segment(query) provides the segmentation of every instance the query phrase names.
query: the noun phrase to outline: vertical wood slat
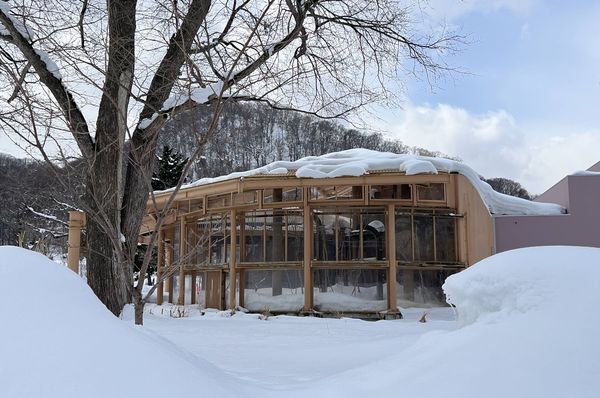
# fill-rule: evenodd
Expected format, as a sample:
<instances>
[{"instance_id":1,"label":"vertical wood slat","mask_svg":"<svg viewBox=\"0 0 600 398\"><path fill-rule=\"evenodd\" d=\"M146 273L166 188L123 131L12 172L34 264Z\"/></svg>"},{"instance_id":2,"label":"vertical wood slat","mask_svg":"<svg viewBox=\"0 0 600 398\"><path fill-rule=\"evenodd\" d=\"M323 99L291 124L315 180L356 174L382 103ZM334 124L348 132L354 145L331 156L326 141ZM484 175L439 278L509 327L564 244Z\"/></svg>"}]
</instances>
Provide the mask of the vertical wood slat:
<instances>
[{"instance_id":1,"label":"vertical wood slat","mask_svg":"<svg viewBox=\"0 0 600 398\"><path fill-rule=\"evenodd\" d=\"M386 243L388 259L389 263L387 280L388 284L388 311L393 312L398 312L396 296L396 252L395 229L395 205L389 204L387 210Z\"/></svg>"},{"instance_id":2,"label":"vertical wood slat","mask_svg":"<svg viewBox=\"0 0 600 398\"><path fill-rule=\"evenodd\" d=\"M168 241L166 253L165 263L168 268L170 275L166 280L166 288L168 292L168 302L173 304L174 300L174 288L173 279L174 277L171 269L173 265L174 257L174 240L175 230L173 226L168 230L167 235Z\"/></svg>"},{"instance_id":3,"label":"vertical wood slat","mask_svg":"<svg viewBox=\"0 0 600 398\"><path fill-rule=\"evenodd\" d=\"M157 297L156 299L157 305L162 305L164 298L164 282L160 279L162 278L163 270L165 259L164 231L162 228L159 232L158 242L157 265L157 284L158 282L157 291Z\"/></svg>"},{"instance_id":4,"label":"vertical wood slat","mask_svg":"<svg viewBox=\"0 0 600 398\"><path fill-rule=\"evenodd\" d=\"M239 261L244 263L245 259L245 244L246 240L245 235L245 213L241 212L239 219L240 231L239 254ZM245 306L245 270L241 269L239 271L239 295L238 300L240 308Z\"/></svg>"},{"instance_id":5,"label":"vertical wood slat","mask_svg":"<svg viewBox=\"0 0 600 398\"><path fill-rule=\"evenodd\" d=\"M230 251L230 258L229 281L229 309L236 309L236 259L237 237L237 212L234 208L230 213L231 236L230 241L231 250Z\"/></svg>"},{"instance_id":6,"label":"vertical wood slat","mask_svg":"<svg viewBox=\"0 0 600 398\"><path fill-rule=\"evenodd\" d=\"M311 311L313 307L313 282L311 265L312 257L312 221L311 212L308 203L308 188L305 188L303 195L303 244L304 248L303 259L304 291L304 304L303 311Z\"/></svg>"},{"instance_id":7,"label":"vertical wood slat","mask_svg":"<svg viewBox=\"0 0 600 398\"><path fill-rule=\"evenodd\" d=\"M195 220L190 228L192 235L191 239L192 251L192 264L197 265L199 260L198 245L198 225ZM196 294L196 271L192 271L191 274L190 288L191 292L190 303L195 305L197 301Z\"/></svg>"},{"instance_id":8,"label":"vertical wood slat","mask_svg":"<svg viewBox=\"0 0 600 398\"><path fill-rule=\"evenodd\" d=\"M179 305L185 305L185 272L184 267L187 251L187 229L186 227L185 218L182 217L180 222L179 245L179 268L178 287L179 287L177 303Z\"/></svg>"},{"instance_id":9,"label":"vertical wood slat","mask_svg":"<svg viewBox=\"0 0 600 398\"><path fill-rule=\"evenodd\" d=\"M78 211L69 211L68 234L68 255L67 260L68 268L79 275L80 246L81 240L81 231L85 224L86 218L85 213Z\"/></svg>"}]
</instances>

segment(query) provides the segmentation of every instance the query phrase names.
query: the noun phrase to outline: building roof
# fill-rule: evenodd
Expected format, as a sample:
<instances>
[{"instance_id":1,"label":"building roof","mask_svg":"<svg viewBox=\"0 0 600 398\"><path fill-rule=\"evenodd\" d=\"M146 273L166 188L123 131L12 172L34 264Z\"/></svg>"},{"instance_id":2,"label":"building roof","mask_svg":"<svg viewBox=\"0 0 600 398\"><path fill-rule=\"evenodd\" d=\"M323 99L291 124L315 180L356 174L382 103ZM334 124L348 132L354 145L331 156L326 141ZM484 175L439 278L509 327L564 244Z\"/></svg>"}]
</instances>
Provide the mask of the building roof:
<instances>
[{"instance_id":1,"label":"building roof","mask_svg":"<svg viewBox=\"0 0 600 398\"><path fill-rule=\"evenodd\" d=\"M316 156L311 156L292 161L276 161L265 166L242 172L237 172L213 178L203 178L181 187L182 190L197 186L210 184L222 181L262 175L274 176L279 175L283 176L294 175L298 178L312 178L321 179L348 176L359 176L389 172L402 172L407 175L449 173L458 173L466 177L476 189L492 214L533 215L559 214L564 213L564 208L559 205L551 203L539 203L499 193L493 190L490 185L481 180L479 174L464 163L444 158L420 156L409 154L398 154L387 152L381 152L358 148Z\"/></svg>"}]
</instances>

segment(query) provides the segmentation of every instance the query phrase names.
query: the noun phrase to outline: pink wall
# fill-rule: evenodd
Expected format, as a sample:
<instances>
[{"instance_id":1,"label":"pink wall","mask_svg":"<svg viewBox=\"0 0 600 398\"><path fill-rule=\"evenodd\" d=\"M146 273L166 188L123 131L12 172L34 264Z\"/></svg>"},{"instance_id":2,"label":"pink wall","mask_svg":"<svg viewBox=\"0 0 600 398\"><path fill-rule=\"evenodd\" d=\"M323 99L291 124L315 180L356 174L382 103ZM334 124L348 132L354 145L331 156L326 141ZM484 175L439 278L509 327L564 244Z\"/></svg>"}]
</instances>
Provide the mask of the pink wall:
<instances>
[{"instance_id":1,"label":"pink wall","mask_svg":"<svg viewBox=\"0 0 600 398\"><path fill-rule=\"evenodd\" d=\"M545 245L568 245L600 247L600 175L596 176L569 176L550 189L549 195L544 199L553 198L567 198L569 214L549 216L498 216L494 217L495 225L496 252L504 251L522 247Z\"/></svg>"}]
</instances>

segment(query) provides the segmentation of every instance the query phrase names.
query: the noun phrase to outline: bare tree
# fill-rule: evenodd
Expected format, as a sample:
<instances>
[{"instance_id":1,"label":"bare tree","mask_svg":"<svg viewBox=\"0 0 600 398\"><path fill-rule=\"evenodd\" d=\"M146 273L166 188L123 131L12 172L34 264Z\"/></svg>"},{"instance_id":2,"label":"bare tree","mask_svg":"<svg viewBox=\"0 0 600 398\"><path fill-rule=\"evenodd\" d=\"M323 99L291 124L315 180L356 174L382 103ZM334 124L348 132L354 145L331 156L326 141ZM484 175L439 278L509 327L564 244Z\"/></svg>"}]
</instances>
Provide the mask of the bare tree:
<instances>
[{"instance_id":1,"label":"bare tree","mask_svg":"<svg viewBox=\"0 0 600 398\"><path fill-rule=\"evenodd\" d=\"M421 32L410 19L411 5L395 0L248 0L96 1L29 0L0 3L0 48L1 128L49 162L81 156L85 163L85 194L79 206L88 214L88 284L115 315L132 299L136 305L136 323L141 323L143 276L134 288L132 278L135 249L148 198L157 137L166 121L176 113L199 106L211 105L212 117L199 135L189 165L198 157L201 147L214 132L225 101L259 101L278 109L293 109L327 118L342 117L374 101L390 101L406 73L424 72L428 78L447 69L438 57L460 42L460 38L441 29L433 35ZM149 246L156 242L162 220L159 216ZM147 269L150 253L145 256L142 272ZM172 200L159 212L165 215ZM181 187L182 177L173 194Z\"/></svg>"}]
</instances>

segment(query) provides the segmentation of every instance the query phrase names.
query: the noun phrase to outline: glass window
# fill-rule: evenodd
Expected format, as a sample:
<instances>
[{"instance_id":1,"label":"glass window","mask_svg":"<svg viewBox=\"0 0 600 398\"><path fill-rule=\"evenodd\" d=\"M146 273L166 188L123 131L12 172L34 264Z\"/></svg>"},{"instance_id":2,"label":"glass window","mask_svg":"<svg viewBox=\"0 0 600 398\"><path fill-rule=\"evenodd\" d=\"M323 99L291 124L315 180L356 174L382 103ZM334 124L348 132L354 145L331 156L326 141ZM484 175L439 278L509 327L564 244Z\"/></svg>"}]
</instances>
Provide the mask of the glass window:
<instances>
[{"instance_id":1,"label":"glass window","mask_svg":"<svg viewBox=\"0 0 600 398\"><path fill-rule=\"evenodd\" d=\"M412 188L411 184L399 184L397 185L375 185L370 187L370 198L375 200L380 199L412 200Z\"/></svg>"},{"instance_id":2,"label":"glass window","mask_svg":"<svg viewBox=\"0 0 600 398\"><path fill-rule=\"evenodd\" d=\"M436 249L436 261L449 262L457 262L456 253L455 226L455 219L451 217L436 216L435 221Z\"/></svg>"},{"instance_id":3,"label":"glass window","mask_svg":"<svg viewBox=\"0 0 600 398\"><path fill-rule=\"evenodd\" d=\"M397 302L400 307L407 307L422 306L426 307L446 305L445 298L441 287L446 278L459 270L454 269L442 270L415 270L399 268L397 271Z\"/></svg>"},{"instance_id":4,"label":"glass window","mask_svg":"<svg viewBox=\"0 0 600 398\"><path fill-rule=\"evenodd\" d=\"M256 191L250 191L246 192L238 193L237 192L233 194L234 200L233 198L233 203L236 205L254 204L257 203L257 195Z\"/></svg>"},{"instance_id":5,"label":"glass window","mask_svg":"<svg viewBox=\"0 0 600 398\"><path fill-rule=\"evenodd\" d=\"M414 251L415 261L434 261L434 251L433 228L433 217L430 215L415 214L413 218L414 226L414 241L415 239Z\"/></svg>"},{"instance_id":6,"label":"glass window","mask_svg":"<svg viewBox=\"0 0 600 398\"><path fill-rule=\"evenodd\" d=\"M385 270L371 269L359 269L355 270L345 269L318 269L313 272L314 294L314 305L316 310L341 312L358 311L380 311L387 309L387 279Z\"/></svg>"},{"instance_id":7,"label":"glass window","mask_svg":"<svg viewBox=\"0 0 600 398\"><path fill-rule=\"evenodd\" d=\"M270 203L293 202L302 201L302 187L288 187L284 188L267 189L263 190L263 203Z\"/></svg>"},{"instance_id":8,"label":"glass window","mask_svg":"<svg viewBox=\"0 0 600 398\"><path fill-rule=\"evenodd\" d=\"M304 302L304 291L303 272L301 269L295 270L245 270L244 307L252 311L298 311L302 309Z\"/></svg>"},{"instance_id":9,"label":"glass window","mask_svg":"<svg viewBox=\"0 0 600 398\"><path fill-rule=\"evenodd\" d=\"M385 221L385 211L381 209L358 209L315 210L313 217L313 237L314 241L313 248L313 258L318 261L337 261L360 260L381 261L386 259Z\"/></svg>"},{"instance_id":10,"label":"glass window","mask_svg":"<svg viewBox=\"0 0 600 398\"><path fill-rule=\"evenodd\" d=\"M260 262L303 261L303 218L301 212L287 209L275 209L263 211L248 212L243 216L245 241L243 262Z\"/></svg>"},{"instance_id":11,"label":"glass window","mask_svg":"<svg viewBox=\"0 0 600 398\"><path fill-rule=\"evenodd\" d=\"M396 260L402 262L409 262L413 261L412 244L412 217L409 213L408 215L396 215L395 228L396 250Z\"/></svg>"},{"instance_id":12,"label":"glass window","mask_svg":"<svg viewBox=\"0 0 600 398\"><path fill-rule=\"evenodd\" d=\"M362 186L321 186L317 187L310 187L310 200L354 200L363 198L362 191Z\"/></svg>"},{"instance_id":13,"label":"glass window","mask_svg":"<svg viewBox=\"0 0 600 398\"><path fill-rule=\"evenodd\" d=\"M430 184L418 184L417 186L418 200L431 201L445 201L444 187L444 183L432 183Z\"/></svg>"}]
</instances>

